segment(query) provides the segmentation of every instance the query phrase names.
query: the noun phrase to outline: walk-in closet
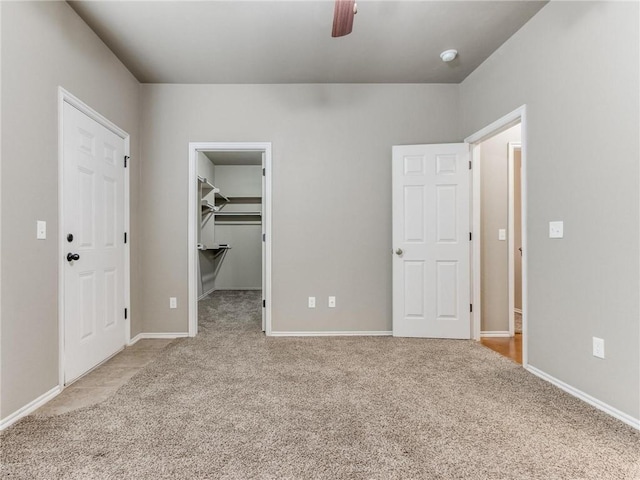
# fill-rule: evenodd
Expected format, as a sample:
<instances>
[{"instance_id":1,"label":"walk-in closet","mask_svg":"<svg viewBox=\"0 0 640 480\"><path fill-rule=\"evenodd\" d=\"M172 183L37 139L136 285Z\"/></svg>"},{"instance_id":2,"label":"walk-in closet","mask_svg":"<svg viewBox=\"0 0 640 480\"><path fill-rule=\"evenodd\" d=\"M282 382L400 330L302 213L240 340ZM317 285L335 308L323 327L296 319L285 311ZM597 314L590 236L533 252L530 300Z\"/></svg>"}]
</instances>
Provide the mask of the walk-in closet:
<instances>
[{"instance_id":1,"label":"walk-in closet","mask_svg":"<svg viewBox=\"0 0 640 480\"><path fill-rule=\"evenodd\" d=\"M255 291L257 298L261 297L263 282L263 151L197 151L197 187L199 207L198 238L197 237L199 282L198 287L198 300L202 301L215 292L222 291Z\"/></svg>"}]
</instances>

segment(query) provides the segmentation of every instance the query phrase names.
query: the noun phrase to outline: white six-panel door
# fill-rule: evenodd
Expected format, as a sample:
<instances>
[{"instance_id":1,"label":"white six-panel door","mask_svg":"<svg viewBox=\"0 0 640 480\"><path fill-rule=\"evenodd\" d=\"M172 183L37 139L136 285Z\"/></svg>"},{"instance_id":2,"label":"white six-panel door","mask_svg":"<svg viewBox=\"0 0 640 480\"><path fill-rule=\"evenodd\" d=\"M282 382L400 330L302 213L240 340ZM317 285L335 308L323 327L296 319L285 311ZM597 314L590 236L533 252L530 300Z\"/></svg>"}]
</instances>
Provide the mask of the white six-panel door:
<instances>
[{"instance_id":1,"label":"white six-panel door","mask_svg":"<svg viewBox=\"0 0 640 480\"><path fill-rule=\"evenodd\" d=\"M63 200L64 286L64 383L69 383L124 347L125 340L124 299L125 284L124 209L124 140L77 109L65 102L63 108ZM80 256L77 260L67 260L67 254Z\"/></svg>"},{"instance_id":2,"label":"white six-panel door","mask_svg":"<svg viewBox=\"0 0 640 480\"><path fill-rule=\"evenodd\" d=\"M443 144L439 145L422 145L394 146L392 162L393 246L393 335L408 337L456 338L470 339L470 314L469 167L469 148L467 144Z\"/></svg>"}]
</instances>

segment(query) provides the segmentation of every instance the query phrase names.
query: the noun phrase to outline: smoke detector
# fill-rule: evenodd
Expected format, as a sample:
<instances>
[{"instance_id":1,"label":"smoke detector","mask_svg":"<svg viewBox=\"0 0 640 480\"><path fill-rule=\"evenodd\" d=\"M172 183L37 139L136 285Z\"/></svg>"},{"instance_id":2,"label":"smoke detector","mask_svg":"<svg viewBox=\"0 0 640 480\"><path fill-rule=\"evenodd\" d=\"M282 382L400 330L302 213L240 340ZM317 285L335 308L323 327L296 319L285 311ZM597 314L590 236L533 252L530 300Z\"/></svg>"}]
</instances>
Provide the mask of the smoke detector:
<instances>
[{"instance_id":1,"label":"smoke detector","mask_svg":"<svg viewBox=\"0 0 640 480\"><path fill-rule=\"evenodd\" d=\"M440 54L442 61L446 62L450 62L456 58L458 53L456 49L450 49L445 51Z\"/></svg>"}]
</instances>

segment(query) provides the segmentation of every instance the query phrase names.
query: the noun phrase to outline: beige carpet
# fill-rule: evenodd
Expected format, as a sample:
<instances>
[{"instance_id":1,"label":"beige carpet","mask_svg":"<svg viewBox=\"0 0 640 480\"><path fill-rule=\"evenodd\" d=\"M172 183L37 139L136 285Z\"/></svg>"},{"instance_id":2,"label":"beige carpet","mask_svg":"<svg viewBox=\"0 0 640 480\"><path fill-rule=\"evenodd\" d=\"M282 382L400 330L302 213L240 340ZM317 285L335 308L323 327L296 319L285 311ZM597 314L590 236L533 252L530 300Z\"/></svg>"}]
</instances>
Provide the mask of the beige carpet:
<instances>
[{"instance_id":1,"label":"beige carpet","mask_svg":"<svg viewBox=\"0 0 640 480\"><path fill-rule=\"evenodd\" d=\"M2 433L2 478L43 479L317 479L639 479L639 433L526 372L520 366L473 342L383 338L267 338L259 331L260 301L255 292L219 293L201 303L201 333L197 338L176 341L105 403L55 417L29 417Z\"/></svg>"}]
</instances>

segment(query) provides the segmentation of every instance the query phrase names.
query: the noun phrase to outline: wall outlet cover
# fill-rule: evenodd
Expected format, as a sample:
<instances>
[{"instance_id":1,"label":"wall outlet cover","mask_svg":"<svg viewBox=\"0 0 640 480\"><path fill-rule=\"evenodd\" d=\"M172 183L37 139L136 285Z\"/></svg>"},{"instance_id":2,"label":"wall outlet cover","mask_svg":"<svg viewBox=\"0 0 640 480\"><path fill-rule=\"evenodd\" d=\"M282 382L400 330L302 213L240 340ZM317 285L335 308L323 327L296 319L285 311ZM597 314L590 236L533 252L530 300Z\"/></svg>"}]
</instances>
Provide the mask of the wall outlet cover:
<instances>
[{"instance_id":1,"label":"wall outlet cover","mask_svg":"<svg viewBox=\"0 0 640 480\"><path fill-rule=\"evenodd\" d=\"M505 241L507 237L506 233L506 229L499 229L498 234L498 240L501 241Z\"/></svg>"},{"instance_id":2,"label":"wall outlet cover","mask_svg":"<svg viewBox=\"0 0 640 480\"><path fill-rule=\"evenodd\" d=\"M563 238L563 221L552 221L550 222L549 223L549 238Z\"/></svg>"},{"instance_id":3,"label":"wall outlet cover","mask_svg":"<svg viewBox=\"0 0 640 480\"><path fill-rule=\"evenodd\" d=\"M170 308L172 309L176 309L177 307L177 297L170 297Z\"/></svg>"},{"instance_id":4,"label":"wall outlet cover","mask_svg":"<svg viewBox=\"0 0 640 480\"><path fill-rule=\"evenodd\" d=\"M37 223L37 239L46 239L46 221L42 221L38 220Z\"/></svg>"},{"instance_id":5,"label":"wall outlet cover","mask_svg":"<svg viewBox=\"0 0 640 480\"><path fill-rule=\"evenodd\" d=\"M335 308L336 306L336 297L334 296L329 296L328 299L328 307L331 308Z\"/></svg>"},{"instance_id":6,"label":"wall outlet cover","mask_svg":"<svg viewBox=\"0 0 640 480\"><path fill-rule=\"evenodd\" d=\"M593 337L593 356L604 359L605 358L605 354L604 339L596 337Z\"/></svg>"}]
</instances>

